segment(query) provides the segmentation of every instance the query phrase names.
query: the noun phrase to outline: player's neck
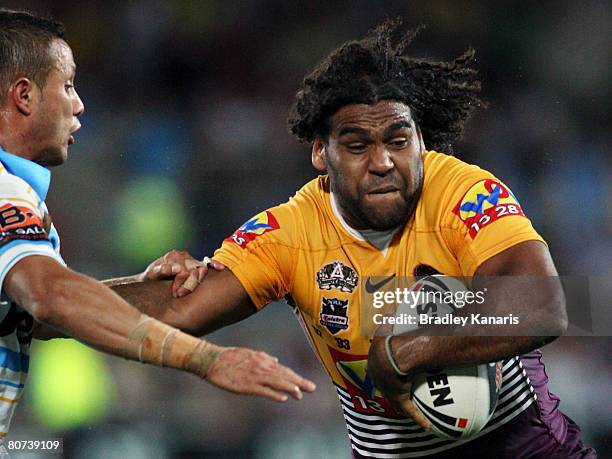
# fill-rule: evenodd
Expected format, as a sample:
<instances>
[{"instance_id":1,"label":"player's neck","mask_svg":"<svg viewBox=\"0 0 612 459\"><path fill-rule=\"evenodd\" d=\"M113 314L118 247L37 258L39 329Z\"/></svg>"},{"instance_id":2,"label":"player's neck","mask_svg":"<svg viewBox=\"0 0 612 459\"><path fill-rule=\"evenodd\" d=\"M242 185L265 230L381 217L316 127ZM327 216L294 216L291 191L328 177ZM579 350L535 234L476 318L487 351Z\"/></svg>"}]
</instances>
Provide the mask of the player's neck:
<instances>
[{"instance_id":1,"label":"player's neck","mask_svg":"<svg viewBox=\"0 0 612 459\"><path fill-rule=\"evenodd\" d=\"M11 123L6 123L5 116L11 116L1 111L0 112L0 145L4 151L29 160L34 160L33 155L27 144L23 139L27 139L27 137L19 127Z\"/></svg>"},{"instance_id":2,"label":"player's neck","mask_svg":"<svg viewBox=\"0 0 612 459\"><path fill-rule=\"evenodd\" d=\"M333 192L330 192L330 198L332 210L340 223L347 231L351 235L358 240L367 241L380 250L385 250L390 244L394 236L401 228L402 226L383 231L371 229L356 229L347 222L342 213L341 209Z\"/></svg>"}]
</instances>

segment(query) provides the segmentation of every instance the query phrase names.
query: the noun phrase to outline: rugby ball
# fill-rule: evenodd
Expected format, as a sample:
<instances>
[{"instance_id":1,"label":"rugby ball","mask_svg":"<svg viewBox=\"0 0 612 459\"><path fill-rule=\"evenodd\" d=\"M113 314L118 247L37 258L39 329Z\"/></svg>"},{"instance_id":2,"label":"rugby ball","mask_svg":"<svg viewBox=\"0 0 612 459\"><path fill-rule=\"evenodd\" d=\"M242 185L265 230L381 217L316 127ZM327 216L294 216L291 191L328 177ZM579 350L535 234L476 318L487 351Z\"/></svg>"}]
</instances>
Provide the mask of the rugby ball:
<instances>
[{"instance_id":1,"label":"rugby ball","mask_svg":"<svg viewBox=\"0 0 612 459\"><path fill-rule=\"evenodd\" d=\"M431 422L433 432L441 437L456 440L469 438L482 430L491 417L497 404L502 378L501 363L478 364L439 371L417 373L413 378L412 401L422 414ZM441 318L452 314L466 305L465 298L468 290L464 284L453 276L433 275L418 279L408 290L403 303L398 304L393 331L394 335L410 332L423 326L424 318Z\"/></svg>"},{"instance_id":2,"label":"rugby ball","mask_svg":"<svg viewBox=\"0 0 612 459\"><path fill-rule=\"evenodd\" d=\"M420 372L413 377L412 400L416 407L432 423L432 431L440 437L455 440L466 439L481 431L491 417L497 404L502 378L502 369L500 361L486 364L473 365L440 371Z\"/></svg>"}]
</instances>

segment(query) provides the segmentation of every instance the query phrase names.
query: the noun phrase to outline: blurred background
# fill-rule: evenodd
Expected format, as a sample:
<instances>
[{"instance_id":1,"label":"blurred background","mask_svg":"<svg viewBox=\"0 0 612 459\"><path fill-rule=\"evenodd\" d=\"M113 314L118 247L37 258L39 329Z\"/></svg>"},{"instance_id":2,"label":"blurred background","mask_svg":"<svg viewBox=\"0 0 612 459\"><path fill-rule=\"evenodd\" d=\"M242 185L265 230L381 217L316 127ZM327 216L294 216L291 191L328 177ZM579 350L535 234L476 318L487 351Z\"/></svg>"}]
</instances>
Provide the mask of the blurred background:
<instances>
[{"instance_id":1,"label":"blurred background","mask_svg":"<svg viewBox=\"0 0 612 459\"><path fill-rule=\"evenodd\" d=\"M297 143L287 132L285 118L301 79L323 56L346 40L358 38L387 17L403 16L407 25L427 24L411 48L415 55L449 59L474 46L489 108L475 115L455 155L488 169L508 183L549 245L561 274L600 275L612 272L612 170L610 124L612 100L612 5L606 0L521 2L517 1L324 1L294 2L282 0L232 1L116 1L18 0L0 4L48 14L65 23L78 67L76 83L87 110L67 165L55 171L48 204L62 237L63 256L71 267L101 279L140 272L152 260L171 248L187 249L199 258L210 253L247 218L288 198L314 175L308 146ZM319 384L316 395L282 405L227 395L188 375L108 358L68 340L34 345L30 384L8 439L64 437L66 458L349 458L348 440L335 392L306 343L302 332L286 306L274 303L256 317L214 335L215 342L265 349ZM585 442L599 449L600 457L612 457L611 338L562 338L544 349L551 390L561 396L561 409L583 427Z\"/></svg>"}]
</instances>

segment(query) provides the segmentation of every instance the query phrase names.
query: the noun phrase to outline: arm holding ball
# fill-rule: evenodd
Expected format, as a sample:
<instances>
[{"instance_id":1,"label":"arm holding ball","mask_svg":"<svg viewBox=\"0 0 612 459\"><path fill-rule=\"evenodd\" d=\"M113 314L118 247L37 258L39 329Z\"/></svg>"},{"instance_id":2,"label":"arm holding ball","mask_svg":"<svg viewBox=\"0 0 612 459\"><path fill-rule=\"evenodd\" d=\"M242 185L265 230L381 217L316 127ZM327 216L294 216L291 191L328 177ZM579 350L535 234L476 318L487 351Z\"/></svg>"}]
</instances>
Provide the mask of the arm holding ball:
<instances>
[{"instance_id":1,"label":"arm holding ball","mask_svg":"<svg viewBox=\"0 0 612 459\"><path fill-rule=\"evenodd\" d=\"M449 327L449 336L375 336L368 357L368 372L378 389L399 408L412 417L426 429L431 426L416 409L410 399L411 379L409 375L419 371L446 368L497 361L526 353L550 342L563 333L567 326L565 299L559 281L553 278L557 272L547 247L539 241L528 241L516 245L487 260L476 270L474 290L479 289L478 276L504 276L492 280L488 277L486 301L483 309L495 305L496 310L516 313L520 311L522 316L528 317L531 324L546 324L547 336L477 336L487 334L486 327L482 325L467 327L460 332L465 336L451 336L458 331ZM541 283L543 288L517 291L514 287L511 276L541 276L549 281Z\"/></svg>"}]
</instances>

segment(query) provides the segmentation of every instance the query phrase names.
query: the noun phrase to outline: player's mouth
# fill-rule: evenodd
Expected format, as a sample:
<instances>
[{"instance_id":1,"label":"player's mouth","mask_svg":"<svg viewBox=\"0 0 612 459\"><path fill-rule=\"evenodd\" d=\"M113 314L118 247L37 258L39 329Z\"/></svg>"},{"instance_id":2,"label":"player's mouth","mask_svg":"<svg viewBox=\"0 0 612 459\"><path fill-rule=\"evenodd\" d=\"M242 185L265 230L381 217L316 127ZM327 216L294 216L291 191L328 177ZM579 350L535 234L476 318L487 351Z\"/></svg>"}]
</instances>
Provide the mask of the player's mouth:
<instances>
[{"instance_id":1,"label":"player's mouth","mask_svg":"<svg viewBox=\"0 0 612 459\"><path fill-rule=\"evenodd\" d=\"M394 186L390 185L387 186L383 186L383 187L376 188L367 192L368 195L382 195L390 193L398 192L398 188Z\"/></svg>"},{"instance_id":2,"label":"player's mouth","mask_svg":"<svg viewBox=\"0 0 612 459\"><path fill-rule=\"evenodd\" d=\"M71 130L70 133L68 140L68 145L71 145L75 143L75 139L73 135L71 134L73 134L81 128L81 126L80 122L78 122L74 129Z\"/></svg>"}]
</instances>

